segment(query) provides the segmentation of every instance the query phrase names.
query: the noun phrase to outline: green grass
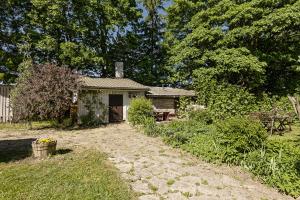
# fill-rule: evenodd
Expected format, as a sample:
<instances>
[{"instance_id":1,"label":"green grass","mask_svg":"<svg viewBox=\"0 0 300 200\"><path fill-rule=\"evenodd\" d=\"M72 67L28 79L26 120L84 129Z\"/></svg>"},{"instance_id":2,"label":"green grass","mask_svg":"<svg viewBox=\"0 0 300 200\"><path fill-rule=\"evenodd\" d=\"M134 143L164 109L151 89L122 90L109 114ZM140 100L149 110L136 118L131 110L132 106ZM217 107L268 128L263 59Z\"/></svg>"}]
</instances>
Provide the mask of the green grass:
<instances>
[{"instance_id":1,"label":"green grass","mask_svg":"<svg viewBox=\"0 0 300 200\"><path fill-rule=\"evenodd\" d=\"M167 185L170 186L174 184L175 182L175 180L174 179L170 179L167 181Z\"/></svg>"},{"instance_id":2,"label":"green grass","mask_svg":"<svg viewBox=\"0 0 300 200\"><path fill-rule=\"evenodd\" d=\"M268 139L273 140L278 140L286 142L289 142L300 146L300 123L298 123L293 125L292 126L292 131L287 131L285 132L281 135L273 135L268 138Z\"/></svg>"},{"instance_id":3,"label":"green grass","mask_svg":"<svg viewBox=\"0 0 300 200\"><path fill-rule=\"evenodd\" d=\"M74 152L62 155L58 155L46 160L38 160L28 159L18 162L0 163L0 200L16 200L20 199L25 200L33 199L37 200L58 199L92 199L119 200L135 199L135 195L123 181L122 181L114 167L106 161L106 157L101 153L93 151L87 151L75 154Z\"/></svg>"},{"instance_id":4,"label":"green grass","mask_svg":"<svg viewBox=\"0 0 300 200\"><path fill-rule=\"evenodd\" d=\"M5 130L29 130L30 128L28 123L0 123L0 129ZM34 121L36 122L32 122L32 129L42 129L51 128L55 127L54 123L51 121Z\"/></svg>"}]
</instances>

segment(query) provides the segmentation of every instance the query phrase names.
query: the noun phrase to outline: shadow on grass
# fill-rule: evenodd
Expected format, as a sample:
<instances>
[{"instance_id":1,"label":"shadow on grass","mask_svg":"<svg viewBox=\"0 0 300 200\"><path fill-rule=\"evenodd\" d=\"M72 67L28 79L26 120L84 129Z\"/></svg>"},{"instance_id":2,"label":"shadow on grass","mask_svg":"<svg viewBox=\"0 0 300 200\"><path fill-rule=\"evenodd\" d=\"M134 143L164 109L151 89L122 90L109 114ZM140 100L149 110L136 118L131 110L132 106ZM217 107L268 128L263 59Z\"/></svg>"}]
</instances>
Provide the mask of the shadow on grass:
<instances>
[{"instance_id":1,"label":"shadow on grass","mask_svg":"<svg viewBox=\"0 0 300 200\"><path fill-rule=\"evenodd\" d=\"M56 150L55 154L56 152L56 155L61 155L69 153L73 151L72 149L64 148Z\"/></svg>"},{"instance_id":2,"label":"shadow on grass","mask_svg":"<svg viewBox=\"0 0 300 200\"><path fill-rule=\"evenodd\" d=\"M32 156L32 145L31 147L32 142L36 140L36 138L30 138L29 139L25 139L5 140L0 140L0 163L4 162L4 163L22 160L24 159ZM55 151L56 155L61 155L69 153L73 151L74 150L66 148L62 148Z\"/></svg>"},{"instance_id":3,"label":"shadow on grass","mask_svg":"<svg viewBox=\"0 0 300 200\"><path fill-rule=\"evenodd\" d=\"M0 164L1 162L5 162L16 161L21 160L31 156L32 152L32 150L31 143L37 138L27 138L29 139L25 139L5 140L0 140Z\"/></svg>"}]
</instances>

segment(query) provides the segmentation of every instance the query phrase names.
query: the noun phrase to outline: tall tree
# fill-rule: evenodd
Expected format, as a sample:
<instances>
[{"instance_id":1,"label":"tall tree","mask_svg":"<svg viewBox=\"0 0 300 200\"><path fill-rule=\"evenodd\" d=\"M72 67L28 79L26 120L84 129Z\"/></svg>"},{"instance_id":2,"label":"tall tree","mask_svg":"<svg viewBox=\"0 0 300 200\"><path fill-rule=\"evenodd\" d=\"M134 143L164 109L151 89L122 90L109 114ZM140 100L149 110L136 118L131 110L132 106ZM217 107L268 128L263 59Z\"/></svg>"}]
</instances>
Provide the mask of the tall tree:
<instances>
[{"instance_id":1,"label":"tall tree","mask_svg":"<svg viewBox=\"0 0 300 200\"><path fill-rule=\"evenodd\" d=\"M195 73L194 81L198 81L203 86L214 81L218 84L231 84L243 87L252 92L266 91L281 94L291 92L292 94L299 83L299 67L300 39L299 35L300 15L300 1L294 0L277 0L273 1L257 0L240 1L232 0L225 0L217 1L213 0L193 1L187 1L175 0L173 5L168 10L168 28L169 38L175 38L174 42L169 42L170 55L169 63L177 72L175 77L182 83L187 84L191 84L190 80ZM178 23L179 16L183 16L186 21L184 26ZM186 6L193 7L191 14L186 13ZM180 15L175 16L174 11ZM185 2L184 6L180 6Z\"/></svg>"},{"instance_id":2,"label":"tall tree","mask_svg":"<svg viewBox=\"0 0 300 200\"><path fill-rule=\"evenodd\" d=\"M19 64L21 72L25 66L49 62L67 66L72 69L82 70L87 73L93 71L104 76L109 76L113 70L112 66L114 61L111 56L111 49L117 33L126 35L129 27L141 17L141 13L137 6L135 0L55 0L51 1L43 0L20 1L16 0L5 0L1 5L0 16L1 20L0 25L1 31L0 35L1 43L1 65L7 66L12 65L15 69Z\"/></svg>"},{"instance_id":3,"label":"tall tree","mask_svg":"<svg viewBox=\"0 0 300 200\"><path fill-rule=\"evenodd\" d=\"M114 48L117 53L111 55L119 55L119 59L125 61L125 66L126 76L132 78L137 81L149 85L160 85L166 82L168 75L168 71L164 68L164 64L166 57L166 52L164 46L163 46L165 22L161 13L163 10L163 3L166 1L158 0L142 0L141 4L144 10L145 15L143 19L138 22L130 31L130 33L122 37L118 37L118 41Z\"/></svg>"},{"instance_id":4,"label":"tall tree","mask_svg":"<svg viewBox=\"0 0 300 200\"><path fill-rule=\"evenodd\" d=\"M17 71L18 64L22 61L22 57L19 53L18 48L18 44L20 44L24 35L28 29L28 21L27 14L31 7L30 0L7 0L5 1L1 1L0 12L0 72L4 72L4 79L10 83L16 77L12 75Z\"/></svg>"},{"instance_id":5,"label":"tall tree","mask_svg":"<svg viewBox=\"0 0 300 200\"><path fill-rule=\"evenodd\" d=\"M97 70L106 77L111 70L112 63L109 59L110 49L111 43L117 31L125 32L126 27L130 25L131 21L136 20L139 16L135 1L113 0L96 1L94 0L78 0L74 1L68 0L63 1L57 0L50 2L41 0L33 1L34 9L29 13L34 32L31 36L35 42L34 47L35 57L38 59L43 59L49 62L55 61L73 68L83 70Z\"/></svg>"}]
</instances>

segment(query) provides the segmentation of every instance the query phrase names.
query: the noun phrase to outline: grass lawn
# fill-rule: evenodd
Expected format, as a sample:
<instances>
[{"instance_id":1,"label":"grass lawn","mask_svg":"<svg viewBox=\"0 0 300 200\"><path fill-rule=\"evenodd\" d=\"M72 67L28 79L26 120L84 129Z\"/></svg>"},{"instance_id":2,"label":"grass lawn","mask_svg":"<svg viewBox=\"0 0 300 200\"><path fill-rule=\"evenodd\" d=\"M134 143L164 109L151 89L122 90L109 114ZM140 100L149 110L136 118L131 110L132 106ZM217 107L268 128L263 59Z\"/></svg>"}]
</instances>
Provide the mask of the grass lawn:
<instances>
[{"instance_id":1,"label":"grass lawn","mask_svg":"<svg viewBox=\"0 0 300 200\"><path fill-rule=\"evenodd\" d=\"M26 159L19 162L0 163L0 199L7 200L11 199L16 200L20 199L25 200L33 199L37 200L44 199L68 199L72 200L79 199L92 199L119 200L135 199L135 195L129 188L126 183L121 180L116 169L107 161L105 155L102 154L96 151L85 151L78 153L73 152L66 154L53 156L52 158L45 160Z\"/></svg>"},{"instance_id":2,"label":"grass lawn","mask_svg":"<svg viewBox=\"0 0 300 200\"><path fill-rule=\"evenodd\" d=\"M297 124L292 125L292 131L283 132L285 133L282 135L273 135L268 139L275 140L280 140L285 142L289 142L300 146L300 123L295 123Z\"/></svg>"},{"instance_id":3,"label":"grass lawn","mask_svg":"<svg viewBox=\"0 0 300 200\"><path fill-rule=\"evenodd\" d=\"M30 128L28 124L26 123L0 123L0 129L7 130L28 130ZM32 122L32 129L41 129L52 128L54 127L54 123L51 121L34 121L36 122Z\"/></svg>"}]
</instances>

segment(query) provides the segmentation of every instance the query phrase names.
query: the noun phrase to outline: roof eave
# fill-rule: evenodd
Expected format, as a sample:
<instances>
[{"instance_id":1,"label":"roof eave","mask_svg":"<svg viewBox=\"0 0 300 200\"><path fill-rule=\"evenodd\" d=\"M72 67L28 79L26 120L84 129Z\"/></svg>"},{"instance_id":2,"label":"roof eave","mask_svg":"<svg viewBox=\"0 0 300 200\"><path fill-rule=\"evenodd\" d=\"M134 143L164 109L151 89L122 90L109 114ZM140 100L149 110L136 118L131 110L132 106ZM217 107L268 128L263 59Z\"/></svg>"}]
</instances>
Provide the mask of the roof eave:
<instances>
[{"instance_id":1,"label":"roof eave","mask_svg":"<svg viewBox=\"0 0 300 200\"><path fill-rule=\"evenodd\" d=\"M163 94L165 95L152 94L148 94L145 96L154 97L167 97L171 98L184 97L194 97L197 95L167 95Z\"/></svg>"},{"instance_id":2,"label":"roof eave","mask_svg":"<svg viewBox=\"0 0 300 200\"><path fill-rule=\"evenodd\" d=\"M148 91L151 89L149 88L138 88L122 87L106 87L90 86L80 86L84 89L90 89L99 90L103 89L108 90L123 90L138 91Z\"/></svg>"}]
</instances>

